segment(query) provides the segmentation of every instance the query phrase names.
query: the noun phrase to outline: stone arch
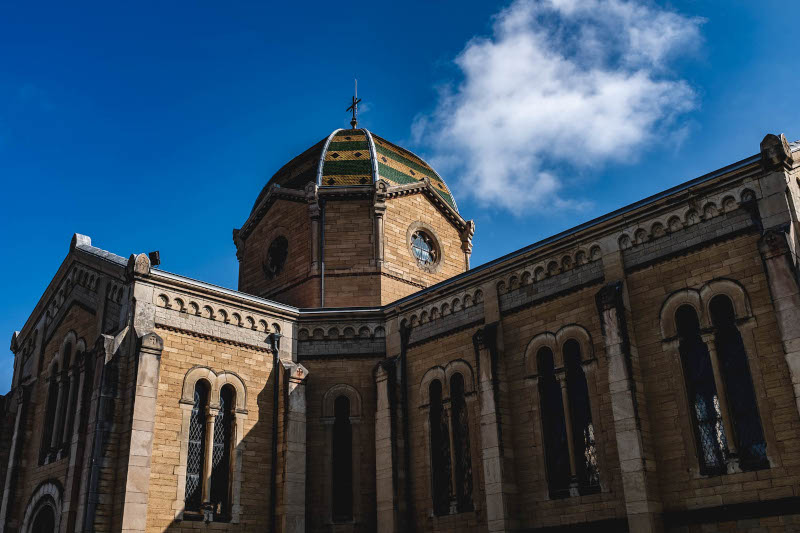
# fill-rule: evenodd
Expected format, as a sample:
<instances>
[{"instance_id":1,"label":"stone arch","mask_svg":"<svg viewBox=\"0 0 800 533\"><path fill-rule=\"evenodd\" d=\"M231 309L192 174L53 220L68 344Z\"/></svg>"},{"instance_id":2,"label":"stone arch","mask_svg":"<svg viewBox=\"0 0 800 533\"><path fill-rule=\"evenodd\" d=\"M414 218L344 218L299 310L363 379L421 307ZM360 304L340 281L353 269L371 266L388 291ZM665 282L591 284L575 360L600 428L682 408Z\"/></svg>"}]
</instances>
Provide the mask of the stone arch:
<instances>
[{"instance_id":1,"label":"stone arch","mask_svg":"<svg viewBox=\"0 0 800 533\"><path fill-rule=\"evenodd\" d=\"M631 247L631 241L630 237L626 234L622 234L618 239L618 243L619 249L623 250L627 249Z\"/></svg>"},{"instance_id":2,"label":"stone arch","mask_svg":"<svg viewBox=\"0 0 800 533\"><path fill-rule=\"evenodd\" d=\"M544 267L540 265L535 268L534 273L534 280L536 281L540 281L544 279L545 277L545 271Z\"/></svg>"},{"instance_id":3,"label":"stone arch","mask_svg":"<svg viewBox=\"0 0 800 533\"><path fill-rule=\"evenodd\" d=\"M595 261L601 259L602 255L602 250L600 246L596 244L592 246L591 245L589 252L589 258L591 261Z\"/></svg>"},{"instance_id":4,"label":"stone arch","mask_svg":"<svg viewBox=\"0 0 800 533\"><path fill-rule=\"evenodd\" d=\"M644 228L640 228L635 231L634 236L634 240L637 245L642 244L648 241L648 233Z\"/></svg>"},{"instance_id":5,"label":"stone arch","mask_svg":"<svg viewBox=\"0 0 800 533\"><path fill-rule=\"evenodd\" d=\"M310 338L309 332L307 328L301 328L298 332L298 340L302 341L309 340L309 336Z\"/></svg>"},{"instance_id":6,"label":"stone arch","mask_svg":"<svg viewBox=\"0 0 800 533\"><path fill-rule=\"evenodd\" d=\"M322 409L323 417L330 418L334 418L334 405L337 398L341 396L346 396L350 404L350 417L361 417L362 411L361 396L357 389L348 384L338 384L329 388L323 396L323 402Z\"/></svg>"},{"instance_id":7,"label":"stone arch","mask_svg":"<svg viewBox=\"0 0 800 533\"><path fill-rule=\"evenodd\" d=\"M704 205L703 210L703 214L706 219L715 217L718 213L718 209L716 205L713 201L710 201Z\"/></svg>"},{"instance_id":8,"label":"stone arch","mask_svg":"<svg viewBox=\"0 0 800 533\"><path fill-rule=\"evenodd\" d=\"M593 358L593 346L591 336L585 328L576 324L572 324L561 327L555 335L557 346L562 347L570 339L577 341L581 349L581 357L584 362ZM558 355L556 359L561 359L563 355ZM558 352L564 352L561 348Z\"/></svg>"},{"instance_id":9,"label":"stone arch","mask_svg":"<svg viewBox=\"0 0 800 533\"><path fill-rule=\"evenodd\" d=\"M723 211L727 212L735 210L738 206L736 201L734 197L730 195L726 195L722 200L722 207Z\"/></svg>"},{"instance_id":10,"label":"stone arch","mask_svg":"<svg viewBox=\"0 0 800 533\"><path fill-rule=\"evenodd\" d=\"M449 397L449 384L452 377L455 373L460 373L464 379L464 392L466 396L474 391L474 377L471 366L464 359L458 359L448 363L445 367L444 371L446 380L443 384L443 388L447 391L447 397Z\"/></svg>"},{"instance_id":11,"label":"stone arch","mask_svg":"<svg viewBox=\"0 0 800 533\"><path fill-rule=\"evenodd\" d=\"M705 315L710 317L710 303L713 298L718 295L725 295L730 299L733 305L737 318L749 317L752 314L748 296L744 288L736 281L724 278L710 281L703 286L700 290L700 295Z\"/></svg>"},{"instance_id":12,"label":"stone arch","mask_svg":"<svg viewBox=\"0 0 800 533\"><path fill-rule=\"evenodd\" d=\"M327 330L326 334L326 338L333 339L338 339L340 335L340 331L339 330L336 326L332 326Z\"/></svg>"},{"instance_id":13,"label":"stone arch","mask_svg":"<svg viewBox=\"0 0 800 533\"><path fill-rule=\"evenodd\" d=\"M169 297L165 294L163 293L158 296L158 305L161 307L165 308L169 308L171 307Z\"/></svg>"},{"instance_id":14,"label":"stone arch","mask_svg":"<svg viewBox=\"0 0 800 533\"><path fill-rule=\"evenodd\" d=\"M186 308L183 299L179 298L175 298L175 304L179 312L186 312Z\"/></svg>"},{"instance_id":15,"label":"stone arch","mask_svg":"<svg viewBox=\"0 0 800 533\"><path fill-rule=\"evenodd\" d=\"M72 354L77 353L76 346L77 348L77 333L73 330L69 330L60 343L58 352L54 356L49 366L49 370L52 371L57 363L59 370L64 370L62 360L64 356L67 344L70 344L72 348ZM70 363L74 361L74 357L71 357Z\"/></svg>"},{"instance_id":16,"label":"stone arch","mask_svg":"<svg viewBox=\"0 0 800 533\"><path fill-rule=\"evenodd\" d=\"M429 388L432 381L439 380L442 384L442 389L444 392L447 382L447 377L444 368L436 366L427 371L423 377L421 382L419 391L420 395L420 406L427 406L430 400L429 395Z\"/></svg>"},{"instance_id":17,"label":"stone arch","mask_svg":"<svg viewBox=\"0 0 800 533\"><path fill-rule=\"evenodd\" d=\"M677 330L675 318L675 314L679 307L683 305L689 305L694 308L700 321L702 328L706 321L699 291L692 289L681 289L671 294L663 303L659 315L659 320L663 339L669 339L674 338L677 334Z\"/></svg>"},{"instance_id":18,"label":"stone arch","mask_svg":"<svg viewBox=\"0 0 800 533\"><path fill-rule=\"evenodd\" d=\"M665 231L664 226L661 222L657 221L651 225L650 232L651 238L655 239L661 237L665 235Z\"/></svg>"},{"instance_id":19,"label":"stone arch","mask_svg":"<svg viewBox=\"0 0 800 533\"><path fill-rule=\"evenodd\" d=\"M559 353L557 340L555 335L550 332L544 332L535 336L528 344L525 351L524 362L527 376L534 376L538 375L538 367L537 354L540 348L547 347L551 349L555 358L557 353Z\"/></svg>"},{"instance_id":20,"label":"stone arch","mask_svg":"<svg viewBox=\"0 0 800 533\"><path fill-rule=\"evenodd\" d=\"M55 526L54 531L59 531L62 508L62 488L60 484L57 480L49 480L41 483L31 497L26 508L21 526L19 530L22 533L29 533L33 524L37 513L44 507L50 507L53 511L55 519Z\"/></svg>"},{"instance_id":21,"label":"stone arch","mask_svg":"<svg viewBox=\"0 0 800 533\"><path fill-rule=\"evenodd\" d=\"M194 396L195 386L198 381L202 379L207 381L210 391L213 391L217 378L217 374L210 368L203 366L195 366L188 371L185 376L182 389L181 402L190 404L194 404Z\"/></svg>"},{"instance_id":22,"label":"stone arch","mask_svg":"<svg viewBox=\"0 0 800 533\"><path fill-rule=\"evenodd\" d=\"M219 397L222 387L226 385L232 385L236 392L236 411L246 411L247 400L246 397L246 388L241 378L236 373L229 371L224 371L217 375L215 380L212 384L211 395L211 401L212 405L219 405Z\"/></svg>"},{"instance_id":23,"label":"stone arch","mask_svg":"<svg viewBox=\"0 0 800 533\"><path fill-rule=\"evenodd\" d=\"M740 199L742 203L746 203L755 200L756 196L754 191L748 188L743 188L740 194Z\"/></svg>"},{"instance_id":24,"label":"stone arch","mask_svg":"<svg viewBox=\"0 0 800 533\"><path fill-rule=\"evenodd\" d=\"M229 323L229 316L228 312L224 309L220 308L217 312L218 316L220 317L220 321L224 323Z\"/></svg>"},{"instance_id":25,"label":"stone arch","mask_svg":"<svg viewBox=\"0 0 800 533\"><path fill-rule=\"evenodd\" d=\"M231 316L233 323L237 326L241 327L242 325L242 319L240 314L235 312L231 314Z\"/></svg>"}]
</instances>

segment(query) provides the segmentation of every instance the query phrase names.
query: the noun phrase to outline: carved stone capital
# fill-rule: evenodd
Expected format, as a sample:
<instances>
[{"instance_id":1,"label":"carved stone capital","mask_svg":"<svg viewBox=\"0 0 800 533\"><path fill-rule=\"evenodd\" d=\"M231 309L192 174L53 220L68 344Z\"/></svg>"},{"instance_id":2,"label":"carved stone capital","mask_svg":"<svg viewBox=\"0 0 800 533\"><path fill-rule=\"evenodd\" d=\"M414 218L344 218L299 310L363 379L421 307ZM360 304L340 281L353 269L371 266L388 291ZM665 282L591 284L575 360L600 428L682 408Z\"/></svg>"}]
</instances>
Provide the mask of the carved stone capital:
<instances>
[{"instance_id":1,"label":"carved stone capital","mask_svg":"<svg viewBox=\"0 0 800 533\"><path fill-rule=\"evenodd\" d=\"M759 249L764 259L768 259L789 254L790 250L788 239L788 234L789 226L786 225L769 229L764 233L759 242Z\"/></svg>"},{"instance_id":2,"label":"carved stone capital","mask_svg":"<svg viewBox=\"0 0 800 533\"><path fill-rule=\"evenodd\" d=\"M787 141L783 133L778 136L773 134L769 134L764 137L760 144L761 154L761 162L766 171L784 167L789 168L793 161L793 157Z\"/></svg>"}]
</instances>

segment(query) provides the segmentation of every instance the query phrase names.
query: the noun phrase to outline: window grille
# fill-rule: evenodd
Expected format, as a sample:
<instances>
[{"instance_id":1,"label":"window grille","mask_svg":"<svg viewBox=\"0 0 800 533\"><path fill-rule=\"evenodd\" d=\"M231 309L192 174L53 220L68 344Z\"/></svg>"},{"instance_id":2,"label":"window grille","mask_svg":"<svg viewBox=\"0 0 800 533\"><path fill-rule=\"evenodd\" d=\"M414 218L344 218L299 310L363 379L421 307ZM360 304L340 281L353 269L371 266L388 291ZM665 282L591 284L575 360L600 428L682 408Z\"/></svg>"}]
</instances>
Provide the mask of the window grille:
<instances>
[{"instance_id":1,"label":"window grille","mask_svg":"<svg viewBox=\"0 0 800 533\"><path fill-rule=\"evenodd\" d=\"M231 439L233 415L233 411L235 404L234 398L235 394L231 385L223 386L220 395L219 411L215 417L214 426L211 480L211 501L215 515L215 519L224 519L228 517L230 512L229 504Z\"/></svg>"},{"instance_id":2,"label":"window grille","mask_svg":"<svg viewBox=\"0 0 800 533\"><path fill-rule=\"evenodd\" d=\"M472 470L469 435L468 416L464 390L464 377L459 373L455 373L450 380L450 385L452 412L454 459L457 507L458 512L473 511L472 490Z\"/></svg>"},{"instance_id":3,"label":"window grille","mask_svg":"<svg viewBox=\"0 0 800 533\"><path fill-rule=\"evenodd\" d=\"M206 411L208 399L208 389L204 382L198 381L195 386L193 407L190 420L186 478L185 511L197 512L201 511L202 497L202 481L204 457L206 424Z\"/></svg>"},{"instance_id":4,"label":"window grille","mask_svg":"<svg viewBox=\"0 0 800 533\"><path fill-rule=\"evenodd\" d=\"M578 342L572 339L564 343L563 350L567 375L566 375L574 442L576 472L581 493L588 493L599 490L599 470L597 460L597 453L589 399L588 386L581 362L580 346Z\"/></svg>"},{"instance_id":5,"label":"window grille","mask_svg":"<svg viewBox=\"0 0 800 533\"><path fill-rule=\"evenodd\" d=\"M560 385L555 376L553 353L550 348L542 347L537 354L539 373L540 408L541 412L545 453L550 498L563 497L569 494L570 471L565 419Z\"/></svg>"},{"instance_id":6,"label":"window grille","mask_svg":"<svg viewBox=\"0 0 800 533\"><path fill-rule=\"evenodd\" d=\"M433 510L436 515L444 515L450 513L451 477L450 449L447 413L443 408L442 399L442 385L440 381L434 379L429 386L430 406L429 410L431 463L432 475L432 488Z\"/></svg>"},{"instance_id":7,"label":"window grille","mask_svg":"<svg viewBox=\"0 0 800 533\"><path fill-rule=\"evenodd\" d=\"M335 417L333 432L332 460L333 480L332 486L333 492L333 506L332 513L334 522L342 522L352 520L353 516L352 431L350 420L350 401L345 395L337 397L334 403L334 413Z\"/></svg>"},{"instance_id":8,"label":"window grille","mask_svg":"<svg viewBox=\"0 0 800 533\"><path fill-rule=\"evenodd\" d=\"M729 453L719 400L708 349L700 335L699 321L696 312L691 306L686 305L679 308L676 313L676 323L680 339L679 350L684 368L691 412L698 449L701 474L720 474L726 472Z\"/></svg>"},{"instance_id":9,"label":"window grille","mask_svg":"<svg viewBox=\"0 0 800 533\"><path fill-rule=\"evenodd\" d=\"M415 231L411 238L412 250L418 262L423 266L428 266L436 262L436 250L433 239L426 233L422 231Z\"/></svg>"},{"instance_id":10,"label":"window grille","mask_svg":"<svg viewBox=\"0 0 800 533\"><path fill-rule=\"evenodd\" d=\"M766 445L757 405L752 379L742 338L736 325L734 308L729 298L721 295L713 298L710 304L710 312L715 331L715 344L726 388L730 392L727 396L740 460L740 467L744 470L767 468Z\"/></svg>"}]
</instances>

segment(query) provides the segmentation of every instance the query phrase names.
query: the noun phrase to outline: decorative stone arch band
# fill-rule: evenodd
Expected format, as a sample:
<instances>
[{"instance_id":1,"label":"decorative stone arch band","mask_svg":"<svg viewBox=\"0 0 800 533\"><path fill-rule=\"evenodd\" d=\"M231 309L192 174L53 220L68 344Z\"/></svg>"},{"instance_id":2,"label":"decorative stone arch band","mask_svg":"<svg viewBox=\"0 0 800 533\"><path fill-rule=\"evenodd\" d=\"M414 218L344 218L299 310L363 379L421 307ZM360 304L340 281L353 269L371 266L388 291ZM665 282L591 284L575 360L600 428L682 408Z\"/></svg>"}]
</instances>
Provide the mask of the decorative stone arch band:
<instances>
[{"instance_id":1,"label":"decorative stone arch band","mask_svg":"<svg viewBox=\"0 0 800 533\"><path fill-rule=\"evenodd\" d=\"M682 289L671 294L662 305L659 315L659 320L663 340L668 341L677 337L677 327L675 318L677 310L684 305L688 305L695 309L702 329L712 328L710 308L710 304L714 297L721 295L728 297L732 303L737 319L751 318L752 314L750 303L746 291L737 281L722 278L709 281L698 290L690 288Z\"/></svg>"},{"instance_id":2,"label":"decorative stone arch band","mask_svg":"<svg viewBox=\"0 0 800 533\"><path fill-rule=\"evenodd\" d=\"M46 508L50 508L54 517L54 527L53 531L59 531L62 509L62 489L60 483L56 480L49 480L40 484L31 497L26 507L22 523L19 529L20 533L33 533L32 528L38 515Z\"/></svg>"},{"instance_id":3,"label":"decorative stone arch band","mask_svg":"<svg viewBox=\"0 0 800 533\"><path fill-rule=\"evenodd\" d=\"M176 520L182 520L185 506L185 496L189 438L192 412L194 404L194 390L198 381L205 380L209 387L208 409L214 412L219 409L221 388L230 385L235 389L234 431L232 439L231 468L232 472L231 485L231 523L239 523L241 514L242 450L245 423L248 418L246 386L241 378L233 372L225 371L217 373L209 367L195 366L186 373L179 402L182 416L181 430L178 436L180 447L175 498L172 506ZM207 442L213 444L213 439L206 439Z\"/></svg>"},{"instance_id":4,"label":"decorative stone arch band","mask_svg":"<svg viewBox=\"0 0 800 533\"><path fill-rule=\"evenodd\" d=\"M361 400L361 396L357 389L347 384L338 384L333 386L324 394L323 399L322 412L324 418L334 418L335 414L334 408L336 399L343 395L348 398L350 406L350 418L360 418L362 414Z\"/></svg>"},{"instance_id":5,"label":"decorative stone arch band","mask_svg":"<svg viewBox=\"0 0 800 533\"><path fill-rule=\"evenodd\" d=\"M526 348L524 362L527 376L531 377L539 374L537 354L541 348L546 347L552 351L554 367L559 368L564 367L563 346L567 341L574 340L579 343L581 360L584 364L594 358L594 353L591 335L584 327L576 324L569 324L560 328L556 333L544 332L533 337Z\"/></svg>"},{"instance_id":6,"label":"decorative stone arch band","mask_svg":"<svg viewBox=\"0 0 800 533\"><path fill-rule=\"evenodd\" d=\"M430 384L435 380L439 380L442 385L442 400L447 401L450 397L450 380L454 374L460 373L464 380L464 395L469 397L475 390L475 384L474 375L471 367L464 359L458 359L448 363L445 367L437 366L429 369L423 377L420 386L419 393L420 399L419 403L422 408L427 407L430 402Z\"/></svg>"}]
</instances>

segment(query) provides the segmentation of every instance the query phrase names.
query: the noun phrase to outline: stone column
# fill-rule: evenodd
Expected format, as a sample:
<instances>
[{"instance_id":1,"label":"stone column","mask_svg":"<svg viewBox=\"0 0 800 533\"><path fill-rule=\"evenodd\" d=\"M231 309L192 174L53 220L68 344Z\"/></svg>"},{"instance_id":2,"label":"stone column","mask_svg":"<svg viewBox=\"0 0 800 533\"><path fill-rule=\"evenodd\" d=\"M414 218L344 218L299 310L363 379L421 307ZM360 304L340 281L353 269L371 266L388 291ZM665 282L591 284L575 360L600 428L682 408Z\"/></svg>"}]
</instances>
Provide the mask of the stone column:
<instances>
[{"instance_id":1,"label":"stone column","mask_svg":"<svg viewBox=\"0 0 800 533\"><path fill-rule=\"evenodd\" d=\"M475 224L473 220L468 220L465 229L460 232L460 236L462 243L461 249L464 253L465 263L465 270L470 270L470 260L472 249L472 238L475 232Z\"/></svg>"},{"instance_id":2,"label":"stone column","mask_svg":"<svg viewBox=\"0 0 800 533\"><path fill-rule=\"evenodd\" d=\"M308 370L300 364L288 361L280 361L282 366L279 375L282 381L281 390L284 400L284 425L282 438L283 458L283 484L279 489L282 493L282 503L278 510L278 528L281 533L305 533L306 455L306 405L305 386Z\"/></svg>"},{"instance_id":3,"label":"stone column","mask_svg":"<svg viewBox=\"0 0 800 533\"><path fill-rule=\"evenodd\" d=\"M148 333L139 340L138 361L133 404L132 423L125 489L122 511L122 533L145 532L151 465L151 458L160 368L161 355L164 346L162 338L154 333Z\"/></svg>"},{"instance_id":4,"label":"stone column","mask_svg":"<svg viewBox=\"0 0 800 533\"><path fill-rule=\"evenodd\" d=\"M719 358L716 349L714 333L706 333L701 335L702 340L709 350L709 355L719 403L720 405L720 413L722 418L728 450L732 458L736 458L737 452L735 428L731 420L726 388L722 376ZM733 469L738 469L735 465Z\"/></svg>"},{"instance_id":5,"label":"stone column","mask_svg":"<svg viewBox=\"0 0 800 533\"><path fill-rule=\"evenodd\" d=\"M62 449L66 450L69 446L73 427L75 403L77 391L76 382L77 381L76 377L77 365L73 364L68 371L68 389L69 393L66 399L67 401L65 411L63 431L61 437ZM76 352L75 357L79 356Z\"/></svg>"},{"instance_id":6,"label":"stone column","mask_svg":"<svg viewBox=\"0 0 800 533\"><path fill-rule=\"evenodd\" d=\"M384 217L386 209L386 198L388 186L387 182L380 180L375 184L375 191L373 203L374 231L375 241L375 253L376 265L379 266L384 262Z\"/></svg>"},{"instance_id":7,"label":"stone column","mask_svg":"<svg viewBox=\"0 0 800 533\"><path fill-rule=\"evenodd\" d=\"M482 463L484 472L487 522L489 532L511 530L511 523L509 493L513 490L511 485L506 478L510 473L504 470L504 452L507 451L502 444L501 426L498 414L496 383L493 369L497 363L495 359L496 341L498 325L494 323L478 330L473 337L474 348L476 353L478 373L478 390L480 402L480 439Z\"/></svg>"},{"instance_id":8,"label":"stone column","mask_svg":"<svg viewBox=\"0 0 800 533\"><path fill-rule=\"evenodd\" d=\"M661 511L661 505L648 482L648 476L656 473L648 471L639 418L635 380L631 373L631 346L623 300L622 281L608 284L597 293L596 300L602 328L608 368L613 418L623 484L625 504L630 531L643 532L661 531L661 524L658 515Z\"/></svg>"},{"instance_id":9,"label":"stone column","mask_svg":"<svg viewBox=\"0 0 800 533\"><path fill-rule=\"evenodd\" d=\"M786 362L789 368L797 407L800 412L800 286L798 288L797 273L790 250L789 235L789 225L783 227L770 230L766 232L759 243L759 248L765 268Z\"/></svg>"},{"instance_id":10,"label":"stone column","mask_svg":"<svg viewBox=\"0 0 800 533\"><path fill-rule=\"evenodd\" d=\"M392 415L392 369L394 361L379 363L375 370L375 379L377 391L375 422L376 480L377 526L378 533L392 533L399 531L398 526L397 514L399 505L397 499L398 491L394 460L395 456L393 449L394 445Z\"/></svg>"},{"instance_id":11,"label":"stone column","mask_svg":"<svg viewBox=\"0 0 800 533\"><path fill-rule=\"evenodd\" d=\"M67 374L63 370L58 373L56 379L58 380L57 391L57 399L55 411L55 416L53 423L55 427L52 429L50 447L48 456L50 460L52 460L60 447L61 431L62 426L61 421L62 407L64 400L64 382Z\"/></svg>"},{"instance_id":12,"label":"stone column","mask_svg":"<svg viewBox=\"0 0 800 533\"><path fill-rule=\"evenodd\" d=\"M312 254L311 263L311 268L315 271L319 269L320 263L320 208L318 200L318 185L314 182L309 182L304 189L311 225L311 250Z\"/></svg>"},{"instance_id":13,"label":"stone column","mask_svg":"<svg viewBox=\"0 0 800 533\"><path fill-rule=\"evenodd\" d=\"M577 479L577 471L575 457L575 447L571 414L569 396L566 377L566 370L555 374L561 388L562 400L562 405L564 416L568 453L569 457L570 477L570 496L578 496L576 481Z\"/></svg>"},{"instance_id":14,"label":"stone column","mask_svg":"<svg viewBox=\"0 0 800 533\"><path fill-rule=\"evenodd\" d=\"M6 532L6 525L8 521L9 510L11 506L13 492L16 487L14 482L16 478L20 452L23 445L25 429L25 421L26 407L29 398L29 394L25 389L25 385L18 385L13 396L16 401L16 411L14 428L10 446L5 480L3 485L2 500L0 504L0 533ZM8 398L12 398L11 393Z\"/></svg>"},{"instance_id":15,"label":"stone column","mask_svg":"<svg viewBox=\"0 0 800 533\"><path fill-rule=\"evenodd\" d=\"M213 462L215 419L219 411L218 406L211 406L210 403L206 408L205 425L205 440L204 461L202 473L202 506L204 519L207 523L213 521L213 509L211 503L211 482ZM209 396L209 403L211 399Z\"/></svg>"},{"instance_id":16,"label":"stone column","mask_svg":"<svg viewBox=\"0 0 800 533\"><path fill-rule=\"evenodd\" d=\"M70 424L71 430L68 436L65 431L65 441L69 436L69 441L65 443L69 452L69 461L62 507L61 531L69 531L75 520L75 511L78 506L79 480L81 476L82 452L86 442L89 438L81 435L80 430L87 406L83 404L87 387L87 376L90 372L86 353L80 353L75 355L77 359L73 372L78 372L78 377L75 395L77 399L74 408L74 415L69 416L72 420Z\"/></svg>"}]
</instances>

